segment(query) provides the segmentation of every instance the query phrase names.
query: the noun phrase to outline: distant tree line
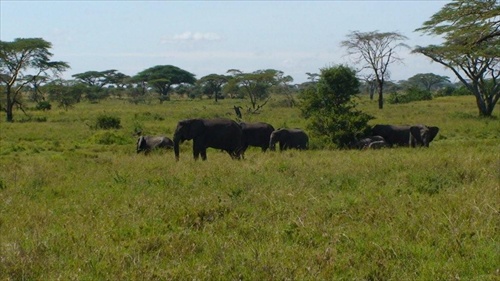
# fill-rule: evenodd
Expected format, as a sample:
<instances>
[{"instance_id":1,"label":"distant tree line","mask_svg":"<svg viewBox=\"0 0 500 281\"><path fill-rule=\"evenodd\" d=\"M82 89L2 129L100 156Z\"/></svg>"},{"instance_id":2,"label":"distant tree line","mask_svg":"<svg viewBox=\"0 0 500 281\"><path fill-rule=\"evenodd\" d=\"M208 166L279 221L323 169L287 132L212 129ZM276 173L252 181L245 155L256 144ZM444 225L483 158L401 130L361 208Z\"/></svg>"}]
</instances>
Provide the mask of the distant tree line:
<instances>
[{"instance_id":1,"label":"distant tree line","mask_svg":"<svg viewBox=\"0 0 500 281\"><path fill-rule=\"evenodd\" d=\"M146 103L156 99L161 103L169 100L173 94L185 98L209 98L215 101L226 98L248 99L247 112L258 112L267 104L272 93L284 95L287 106L296 106L295 94L321 86L325 78L320 74L306 72L309 81L299 84L293 84L293 78L279 70L267 69L246 72L233 68L222 74L212 74L196 79L194 74L172 65L159 65L148 68L132 76L125 75L114 69L99 71L93 70L72 75L72 80L61 79L61 73L70 68L66 62L52 61L51 44L41 38L18 38L11 42L0 41L0 109L6 113L6 121L13 122L13 109L25 110L25 98L37 103L36 109L50 110L53 102L66 110L84 99L94 103L110 97L128 100L133 103ZM354 31L347 35L347 39L341 42L360 69L353 70L360 81L359 92L369 94L372 99L377 93L379 109L383 109L384 93L389 93L388 103L401 103L428 99L439 96L473 94L476 100L480 116L491 116L494 107L500 98L500 14L500 4L494 0L456 0L447 4L417 31L444 37L443 44L415 48L413 52L427 57L451 70L460 81L460 85L450 83L449 77L426 73L418 74L404 81L390 81L389 65L402 61L397 54L398 48L410 48L402 42L408 38L398 32L366 32Z\"/></svg>"}]
</instances>

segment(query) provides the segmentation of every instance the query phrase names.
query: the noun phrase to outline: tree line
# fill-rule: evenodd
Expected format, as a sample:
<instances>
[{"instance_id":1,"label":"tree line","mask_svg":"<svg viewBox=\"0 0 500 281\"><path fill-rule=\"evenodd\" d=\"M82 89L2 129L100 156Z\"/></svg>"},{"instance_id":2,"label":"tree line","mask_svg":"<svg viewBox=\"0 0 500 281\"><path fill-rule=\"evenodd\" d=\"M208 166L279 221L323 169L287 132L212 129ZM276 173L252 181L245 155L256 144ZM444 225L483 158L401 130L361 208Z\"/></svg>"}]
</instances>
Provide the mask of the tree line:
<instances>
[{"instance_id":1,"label":"tree line","mask_svg":"<svg viewBox=\"0 0 500 281\"><path fill-rule=\"evenodd\" d=\"M13 108L24 110L23 97L28 93L30 98L37 103L40 109L49 109L52 101L67 109L84 98L96 102L111 95L126 96L134 103L144 102L153 92L160 102L168 101L172 93L191 98L205 96L216 101L221 98L245 98L249 100L248 112L256 112L266 105L271 92L285 95L290 106L295 105L294 94L310 91L312 85L317 92L322 84L316 80L327 79L316 73L307 73L310 81L298 85L293 83L293 78L278 70L268 69L246 72L236 69L230 69L224 74L212 74L196 79L194 74L172 65L158 65L144 70L131 77L113 69L102 71L89 71L72 75L73 80L60 79L60 74L69 68L69 63L51 60L51 43L41 38L18 38L11 42L0 41L0 73L1 93L0 107L6 114L6 121L13 122ZM355 72L362 88L366 89L372 98L377 94L379 108L383 109L385 92L390 91L389 102L395 103L432 98L431 91L440 91L439 96L460 93L474 95L480 116L491 116L494 108L500 97L500 4L494 0L456 0L444 6L416 31L426 34L443 36L444 41L441 45L417 46L412 52L425 56L451 70L463 85L456 90L449 82L449 78L432 74L419 74L399 83L390 82L389 65L402 61L397 55L398 48L410 48L403 42L408 37L396 32L368 32L352 31L341 44L358 67Z\"/></svg>"}]
</instances>

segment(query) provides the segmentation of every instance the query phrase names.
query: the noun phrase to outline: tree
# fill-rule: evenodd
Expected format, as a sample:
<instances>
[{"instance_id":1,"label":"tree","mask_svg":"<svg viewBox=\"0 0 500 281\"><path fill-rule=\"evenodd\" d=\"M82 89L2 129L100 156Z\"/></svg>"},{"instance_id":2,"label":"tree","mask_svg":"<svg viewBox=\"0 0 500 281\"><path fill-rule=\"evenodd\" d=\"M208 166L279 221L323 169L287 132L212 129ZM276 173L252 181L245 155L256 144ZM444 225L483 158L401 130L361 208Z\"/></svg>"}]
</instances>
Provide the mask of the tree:
<instances>
[{"instance_id":1,"label":"tree","mask_svg":"<svg viewBox=\"0 0 500 281\"><path fill-rule=\"evenodd\" d=\"M344 148L357 139L365 135L369 127L367 124L373 117L355 109L356 105L352 98L355 95L359 93L359 87L360 83L356 76L356 71L349 67L341 65L333 67L321 69L320 78L316 87L309 87L303 90L300 94L302 115L310 121L309 127L317 136L325 136L339 148Z\"/></svg>"},{"instance_id":2,"label":"tree","mask_svg":"<svg viewBox=\"0 0 500 281\"><path fill-rule=\"evenodd\" d=\"M313 83L317 81L317 80L320 75L316 73L314 73L306 72L307 77L308 75L307 79L311 81L309 82L313 82Z\"/></svg>"},{"instance_id":3,"label":"tree","mask_svg":"<svg viewBox=\"0 0 500 281\"><path fill-rule=\"evenodd\" d=\"M278 71L276 75L276 82L272 87L272 92L277 94L284 95L286 99L287 106L291 107L295 106L295 102L294 98L293 93L297 92L297 86L295 85L291 85L292 81L293 83L293 78L289 75L284 76L284 72L280 71Z\"/></svg>"},{"instance_id":4,"label":"tree","mask_svg":"<svg viewBox=\"0 0 500 281\"><path fill-rule=\"evenodd\" d=\"M412 86L418 87L430 92L431 91L433 87L444 84L445 83L450 83L450 79L446 76L442 76L431 73L427 73L423 74L421 73L413 76L409 78L408 79L406 83L407 84L411 87Z\"/></svg>"},{"instance_id":5,"label":"tree","mask_svg":"<svg viewBox=\"0 0 500 281\"><path fill-rule=\"evenodd\" d=\"M0 107L6 112L6 118L7 122L13 122L13 108L16 105L22 108L21 94L24 88L42 75L49 76L51 74L55 76L70 67L66 62L54 61L49 61L53 55L49 50L53 45L41 38L18 38L11 42L0 41L0 83L5 84L6 104Z\"/></svg>"},{"instance_id":6,"label":"tree","mask_svg":"<svg viewBox=\"0 0 500 281\"><path fill-rule=\"evenodd\" d=\"M169 94L171 89L173 85L179 85L185 83L190 84L194 84L196 81L195 75L187 71L171 65L159 65L147 69L140 72L134 77L134 81L147 83L147 85L153 88L160 96L160 102L163 102L165 100L169 100Z\"/></svg>"},{"instance_id":7,"label":"tree","mask_svg":"<svg viewBox=\"0 0 500 281\"><path fill-rule=\"evenodd\" d=\"M202 92L208 96L210 96L208 97L214 96L215 102L217 102L219 97L222 95L222 89L224 85L228 82L229 78L229 77L225 75L213 74L209 74L199 79L197 82L202 88Z\"/></svg>"},{"instance_id":8,"label":"tree","mask_svg":"<svg viewBox=\"0 0 500 281\"><path fill-rule=\"evenodd\" d=\"M48 93L49 99L50 101L57 102L58 106L65 109L66 111L70 108L75 104L79 102L87 87L86 85L80 82L71 81L65 80L57 79L43 86L43 90Z\"/></svg>"},{"instance_id":9,"label":"tree","mask_svg":"<svg viewBox=\"0 0 500 281\"><path fill-rule=\"evenodd\" d=\"M355 57L355 64L363 63L363 69L371 69L373 72L377 86L378 94L378 100L379 108L383 109L383 96L384 82L390 78L390 73L388 70L389 65L393 63L402 61L402 59L397 56L396 50L401 47L409 47L405 44L398 41L407 40L407 37L397 32L386 32L382 33L377 31L365 32L354 31L347 35L348 40L342 41L340 45L347 49L347 54Z\"/></svg>"},{"instance_id":10,"label":"tree","mask_svg":"<svg viewBox=\"0 0 500 281\"><path fill-rule=\"evenodd\" d=\"M269 100L269 88L278 83L278 78L284 74L280 71L272 69L260 70L249 73L244 73L238 70L232 69L227 71L233 75L227 86L233 90L237 90L240 91L250 99L251 105L250 111L256 112L262 108ZM263 100L263 103L259 104L257 103Z\"/></svg>"},{"instance_id":11,"label":"tree","mask_svg":"<svg viewBox=\"0 0 500 281\"><path fill-rule=\"evenodd\" d=\"M125 80L128 76L113 69L112 70L98 71L89 71L72 75L75 78L85 84L92 87L96 87L99 89L101 89L108 85L116 85L121 88L125 84Z\"/></svg>"},{"instance_id":12,"label":"tree","mask_svg":"<svg viewBox=\"0 0 500 281\"><path fill-rule=\"evenodd\" d=\"M422 54L451 70L463 84L475 97L480 116L491 116L494 108L500 97L500 3L495 0L456 0L447 4L429 20L423 23L422 27L416 30L431 35L443 35L444 42L440 45L432 45L425 47L417 46L412 52Z\"/></svg>"}]
</instances>

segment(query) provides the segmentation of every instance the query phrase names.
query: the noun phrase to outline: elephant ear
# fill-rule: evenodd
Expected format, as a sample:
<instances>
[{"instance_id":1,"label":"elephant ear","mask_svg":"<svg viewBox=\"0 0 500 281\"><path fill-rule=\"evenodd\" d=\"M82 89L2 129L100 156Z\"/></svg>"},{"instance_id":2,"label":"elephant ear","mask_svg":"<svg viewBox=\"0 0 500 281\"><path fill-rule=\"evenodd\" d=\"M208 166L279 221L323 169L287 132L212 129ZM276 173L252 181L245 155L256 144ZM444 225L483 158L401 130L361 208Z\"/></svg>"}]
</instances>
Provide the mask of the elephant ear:
<instances>
[{"instance_id":1,"label":"elephant ear","mask_svg":"<svg viewBox=\"0 0 500 281\"><path fill-rule=\"evenodd\" d=\"M139 147L142 142L144 138L144 136L140 136L137 140L137 146Z\"/></svg>"},{"instance_id":2,"label":"elephant ear","mask_svg":"<svg viewBox=\"0 0 500 281\"><path fill-rule=\"evenodd\" d=\"M429 142L430 142L435 138L439 131L439 128L434 126L435 127L428 127L429 131Z\"/></svg>"},{"instance_id":3,"label":"elephant ear","mask_svg":"<svg viewBox=\"0 0 500 281\"><path fill-rule=\"evenodd\" d=\"M187 132L189 139L192 139L199 135L203 133L205 129L205 126L202 120L198 119L191 119L189 123L189 128L187 131Z\"/></svg>"},{"instance_id":4,"label":"elephant ear","mask_svg":"<svg viewBox=\"0 0 500 281\"><path fill-rule=\"evenodd\" d=\"M415 138L418 144L422 144L423 142L421 132L421 127L419 126L414 126L410 127L410 132L413 137L414 138Z\"/></svg>"}]
</instances>

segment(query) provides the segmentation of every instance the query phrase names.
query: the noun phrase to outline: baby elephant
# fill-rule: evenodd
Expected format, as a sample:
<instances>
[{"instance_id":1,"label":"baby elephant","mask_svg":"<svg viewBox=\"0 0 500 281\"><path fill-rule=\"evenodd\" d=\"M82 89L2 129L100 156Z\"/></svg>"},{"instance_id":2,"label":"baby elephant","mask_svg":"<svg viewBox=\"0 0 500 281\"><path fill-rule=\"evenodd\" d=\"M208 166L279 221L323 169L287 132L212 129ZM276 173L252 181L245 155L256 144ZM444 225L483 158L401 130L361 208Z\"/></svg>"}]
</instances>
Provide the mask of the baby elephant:
<instances>
[{"instance_id":1,"label":"baby elephant","mask_svg":"<svg viewBox=\"0 0 500 281\"><path fill-rule=\"evenodd\" d=\"M383 140L378 140L380 141L375 141L370 143L367 148L372 149L376 149L387 148L391 146L387 143L387 142Z\"/></svg>"},{"instance_id":2,"label":"baby elephant","mask_svg":"<svg viewBox=\"0 0 500 281\"><path fill-rule=\"evenodd\" d=\"M367 137L360 140L353 146L359 149L363 149L372 148L370 145L375 142L385 142L384 138L380 136L370 136L372 137Z\"/></svg>"},{"instance_id":3,"label":"baby elephant","mask_svg":"<svg viewBox=\"0 0 500 281\"><path fill-rule=\"evenodd\" d=\"M165 149L173 148L173 141L167 137L163 136L140 136L137 141L137 153L143 152L146 154L157 148L167 148Z\"/></svg>"}]
</instances>

